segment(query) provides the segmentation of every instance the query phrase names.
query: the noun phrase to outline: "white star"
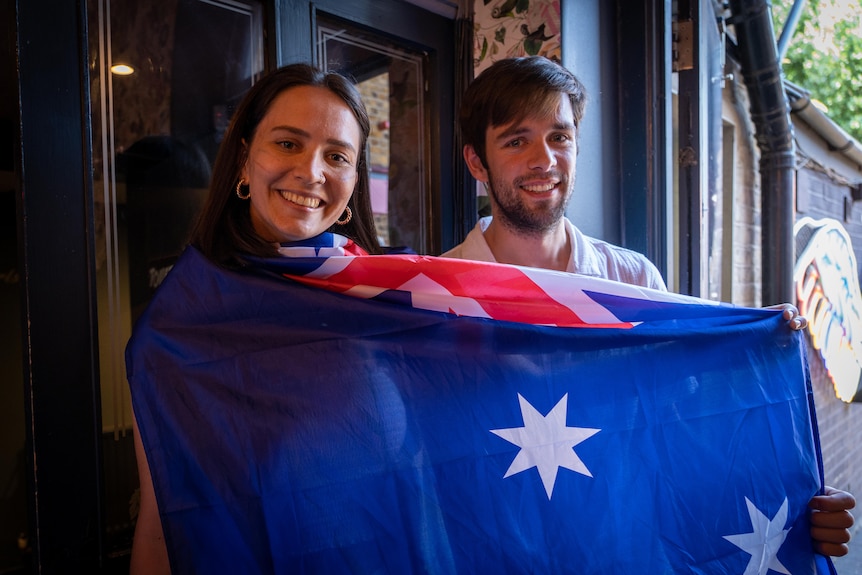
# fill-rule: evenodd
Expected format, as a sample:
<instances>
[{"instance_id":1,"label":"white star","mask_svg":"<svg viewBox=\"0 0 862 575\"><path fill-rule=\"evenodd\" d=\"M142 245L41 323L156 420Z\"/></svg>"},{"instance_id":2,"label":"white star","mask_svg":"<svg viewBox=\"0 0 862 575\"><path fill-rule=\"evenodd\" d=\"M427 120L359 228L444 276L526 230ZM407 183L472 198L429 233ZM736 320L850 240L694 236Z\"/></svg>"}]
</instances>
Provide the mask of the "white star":
<instances>
[{"instance_id":1,"label":"white star","mask_svg":"<svg viewBox=\"0 0 862 575\"><path fill-rule=\"evenodd\" d=\"M601 430L601 429L566 427L567 393L546 416L542 416L531 404L518 394L523 419L525 427L489 430L493 433L522 448L506 472L504 478L536 466L542 480L547 495L550 501L555 482L558 468L564 467L590 477L593 476L572 448Z\"/></svg>"},{"instance_id":2,"label":"white star","mask_svg":"<svg viewBox=\"0 0 862 575\"><path fill-rule=\"evenodd\" d=\"M786 523L788 514L788 502L786 498L772 521L765 515L746 497L745 499L753 531L749 533L724 536L724 538L751 555L749 562L743 575L766 575L769 569L787 575L791 574L777 558L777 554L784 541L790 529L783 529Z\"/></svg>"}]
</instances>

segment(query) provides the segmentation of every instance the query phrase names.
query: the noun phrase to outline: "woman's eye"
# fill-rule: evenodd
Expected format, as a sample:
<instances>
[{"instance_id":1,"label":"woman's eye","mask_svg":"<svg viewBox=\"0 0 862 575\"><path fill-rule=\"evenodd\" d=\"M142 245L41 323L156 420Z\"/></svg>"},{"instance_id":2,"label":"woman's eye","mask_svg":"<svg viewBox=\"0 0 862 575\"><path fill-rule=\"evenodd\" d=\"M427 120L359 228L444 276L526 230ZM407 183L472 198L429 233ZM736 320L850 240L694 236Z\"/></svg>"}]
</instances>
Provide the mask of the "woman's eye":
<instances>
[{"instance_id":1,"label":"woman's eye","mask_svg":"<svg viewBox=\"0 0 862 575\"><path fill-rule=\"evenodd\" d=\"M334 163L341 164L350 165L351 161L349 157L339 153L333 153L329 156Z\"/></svg>"},{"instance_id":2,"label":"woman's eye","mask_svg":"<svg viewBox=\"0 0 862 575\"><path fill-rule=\"evenodd\" d=\"M293 149L296 147L295 143L294 143L290 141L282 141L277 143L282 147L286 149Z\"/></svg>"}]
</instances>

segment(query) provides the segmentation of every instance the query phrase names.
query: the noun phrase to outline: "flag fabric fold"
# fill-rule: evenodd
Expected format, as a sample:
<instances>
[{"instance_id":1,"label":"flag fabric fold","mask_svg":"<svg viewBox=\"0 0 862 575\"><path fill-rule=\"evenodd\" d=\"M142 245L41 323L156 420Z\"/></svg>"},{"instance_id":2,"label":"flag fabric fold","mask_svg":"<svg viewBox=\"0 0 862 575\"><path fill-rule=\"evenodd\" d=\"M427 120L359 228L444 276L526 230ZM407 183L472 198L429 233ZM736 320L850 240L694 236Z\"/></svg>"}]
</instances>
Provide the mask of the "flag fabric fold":
<instances>
[{"instance_id":1,"label":"flag fabric fold","mask_svg":"<svg viewBox=\"0 0 862 575\"><path fill-rule=\"evenodd\" d=\"M151 470L173 573L579 573L817 574L809 533L807 502L822 486L818 440L803 341L775 311L727 306L606 281L527 268L418 256L307 255L255 262L253 269L238 272L219 269L190 247L172 270L136 326L125 354L135 413Z\"/></svg>"}]
</instances>

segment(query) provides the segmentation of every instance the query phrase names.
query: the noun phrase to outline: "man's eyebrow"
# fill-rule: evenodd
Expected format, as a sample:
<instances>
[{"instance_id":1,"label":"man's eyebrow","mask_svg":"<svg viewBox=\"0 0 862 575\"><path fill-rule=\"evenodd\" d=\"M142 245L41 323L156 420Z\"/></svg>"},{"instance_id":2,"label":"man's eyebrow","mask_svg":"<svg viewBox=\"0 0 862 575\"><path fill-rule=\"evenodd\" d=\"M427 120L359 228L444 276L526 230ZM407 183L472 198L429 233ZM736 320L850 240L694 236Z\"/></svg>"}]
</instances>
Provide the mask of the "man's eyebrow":
<instances>
[{"instance_id":1,"label":"man's eyebrow","mask_svg":"<svg viewBox=\"0 0 862 575\"><path fill-rule=\"evenodd\" d=\"M297 127L284 125L280 125L272 127L271 131L286 131L301 137L308 138L312 137L310 133ZM327 138L327 143L338 146L344 147L354 152L356 151L355 146L349 142L335 138Z\"/></svg>"},{"instance_id":2,"label":"man's eyebrow","mask_svg":"<svg viewBox=\"0 0 862 575\"><path fill-rule=\"evenodd\" d=\"M531 130L520 124L513 124L495 136L495 140L500 140L527 133ZM553 130L570 131L574 131L576 128L574 124L566 122L559 122L553 125Z\"/></svg>"},{"instance_id":3,"label":"man's eyebrow","mask_svg":"<svg viewBox=\"0 0 862 575\"><path fill-rule=\"evenodd\" d=\"M503 131L498 134L495 139L504 139L525 133L528 131L526 128L520 125L511 125Z\"/></svg>"}]
</instances>

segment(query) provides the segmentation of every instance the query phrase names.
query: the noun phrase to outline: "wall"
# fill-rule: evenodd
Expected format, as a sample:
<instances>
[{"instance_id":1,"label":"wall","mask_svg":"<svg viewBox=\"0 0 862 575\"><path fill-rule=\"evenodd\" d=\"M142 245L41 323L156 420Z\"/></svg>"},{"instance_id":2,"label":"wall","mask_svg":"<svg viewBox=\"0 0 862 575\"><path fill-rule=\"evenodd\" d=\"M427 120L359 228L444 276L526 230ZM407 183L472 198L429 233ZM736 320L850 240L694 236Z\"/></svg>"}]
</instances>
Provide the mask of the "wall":
<instances>
[{"instance_id":1,"label":"wall","mask_svg":"<svg viewBox=\"0 0 862 575\"><path fill-rule=\"evenodd\" d=\"M724 145L731 148L725 151L724 174L724 189L731 193L730 212L725 213L726 219L730 213L729 226L724 229L730 236L730 241L725 243L729 247L730 261L725 263L725 272L730 274L726 288L722 290L722 300L740 305L758 307L761 302L762 283L761 278L761 213L760 182L758 174L759 152L754 137L754 127L749 114L749 102L747 93L737 66L731 60L727 71L732 73L732 79L726 82L723 92L722 113L725 124L731 128L731 134L725 129ZM727 140L732 133L732 143Z\"/></svg>"},{"instance_id":2,"label":"wall","mask_svg":"<svg viewBox=\"0 0 862 575\"><path fill-rule=\"evenodd\" d=\"M367 108L371 125L371 130L368 140L371 156L370 162L372 169L379 168L385 171L389 165L390 148L388 123L390 116L390 82L388 74L382 74L360 83L358 87Z\"/></svg>"},{"instance_id":3,"label":"wall","mask_svg":"<svg viewBox=\"0 0 862 575\"><path fill-rule=\"evenodd\" d=\"M565 66L574 72L585 86L588 96L587 105L579 136L579 149L575 190L567 215L585 234L621 245L619 179L618 172L619 142L615 135L619 133L617 118L619 111L616 86L616 23L609 14L614 12L613 3L594 0L561 0L562 60Z\"/></svg>"},{"instance_id":4,"label":"wall","mask_svg":"<svg viewBox=\"0 0 862 575\"><path fill-rule=\"evenodd\" d=\"M858 498L862 498L862 444L862 403L846 403L836 398L834 390L818 352L809 346L808 358L820 434L821 448L824 458L824 471L826 484L851 492ZM855 513L858 520L862 522L862 516L857 509Z\"/></svg>"},{"instance_id":5,"label":"wall","mask_svg":"<svg viewBox=\"0 0 862 575\"><path fill-rule=\"evenodd\" d=\"M723 114L725 122L732 126L734 144L731 157L732 165L724 171L733 176L732 260L727 267L733 271L729 299L738 305L760 306L761 279L760 204L759 150L754 139L754 130L750 117L748 96L738 69L731 60L726 71L732 73L734 79L728 82L723 93ZM835 159L824 142L807 126L795 119L794 132L797 148L797 176L796 217L831 218L842 223L851 238L857 261L862 257L862 205L845 201L851 197L848 182L860 179L858 168ZM846 403L838 399L819 351L814 348L809 333L806 337L807 354L818 421L826 484L852 492L858 497L862 491L862 443L862 403Z\"/></svg>"},{"instance_id":6,"label":"wall","mask_svg":"<svg viewBox=\"0 0 862 575\"><path fill-rule=\"evenodd\" d=\"M808 358L820 431L826 481L830 485L847 490L859 497L862 493L862 447L862 402L846 403L838 398L822 357L809 338ZM808 216L816 220L828 218L840 222L851 240L857 263L862 255L862 207L852 201L848 181L839 173L832 169L826 168L806 155L816 143L806 127L797 122L795 128L799 135L797 183L797 219ZM856 293L856 299L861 298L862 294ZM858 354L862 355L862 350L857 350Z\"/></svg>"}]
</instances>

